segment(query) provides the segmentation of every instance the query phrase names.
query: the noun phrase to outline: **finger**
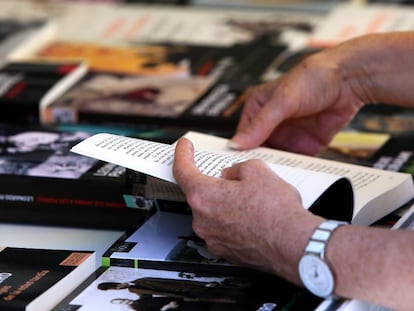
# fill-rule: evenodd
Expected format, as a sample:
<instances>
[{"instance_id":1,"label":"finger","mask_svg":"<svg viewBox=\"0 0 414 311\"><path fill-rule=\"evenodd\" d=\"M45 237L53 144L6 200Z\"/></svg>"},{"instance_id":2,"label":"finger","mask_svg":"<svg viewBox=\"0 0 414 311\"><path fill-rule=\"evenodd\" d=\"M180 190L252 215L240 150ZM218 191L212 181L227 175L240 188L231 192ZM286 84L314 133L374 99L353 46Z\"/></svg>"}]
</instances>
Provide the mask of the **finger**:
<instances>
[{"instance_id":1,"label":"finger","mask_svg":"<svg viewBox=\"0 0 414 311\"><path fill-rule=\"evenodd\" d=\"M279 124L292 115L293 106L289 94L289 88L284 87L283 79L281 78L269 83L260 85L248 91L245 108L243 112L235 134L229 142L229 146L234 149L250 149L263 144L266 140L279 125Z\"/></svg>"},{"instance_id":2,"label":"finger","mask_svg":"<svg viewBox=\"0 0 414 311\"><path fill-rule=\"evenodd\" d=\"M257 115L262 108L264 104L268 101L272 94L274 88L273 84L271 85L263 84L258 86L248 88L243 95L245 102L244 108L237 127L237 131L248 126L253 118Z\"/></svg>"},{"instance_id":3,"label":"finger","mask_svg":"<svg viewBox=\"0 0 414 311\"><path fill-rule=\"evenodd\" d=\"M279 125L283 120L287 118L285 111L282 109L273 107L273 105L266 103L262 110L250 121L250 123L243 127L238 128L236 133L229 142L229 147L234 149L241 150L250 149L258 146L264 143L271 134Z\"/></svg>"},{"instance_id":4,"label":"finger","mask_svg":"<svg viewBox=\"0 0 414 311\"><path fill-rule=\"evenodd\" d=\"M174 157L173 169L173 173L174 177L179 185L184 189L190 184L192 179L201 174L194 161L194 147L192 143L186 138L180 138L176 145Z\"/></svg>"}]
</instances>

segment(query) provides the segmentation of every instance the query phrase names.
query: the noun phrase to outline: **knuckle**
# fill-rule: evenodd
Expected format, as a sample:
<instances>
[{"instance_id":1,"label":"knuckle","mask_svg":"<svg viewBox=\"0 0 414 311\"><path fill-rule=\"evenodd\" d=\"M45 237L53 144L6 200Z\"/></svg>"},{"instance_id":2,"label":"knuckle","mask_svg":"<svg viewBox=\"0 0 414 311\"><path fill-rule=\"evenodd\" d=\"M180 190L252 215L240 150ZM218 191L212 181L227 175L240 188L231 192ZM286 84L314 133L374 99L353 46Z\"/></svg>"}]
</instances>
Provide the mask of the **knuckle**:
<instances>
[{"instance_id":1,"label":"knuckle","mask_svg":"<svg viewBox=\"0 0 414 311\"><path fill-rule=\"evenodd\" d=\"M190 192L186 194L187 203L194 209L197 210L201 208L201 204L202 200L200 194L199 194L195 191L190 191Z\"/></svg>"}]
</instances>

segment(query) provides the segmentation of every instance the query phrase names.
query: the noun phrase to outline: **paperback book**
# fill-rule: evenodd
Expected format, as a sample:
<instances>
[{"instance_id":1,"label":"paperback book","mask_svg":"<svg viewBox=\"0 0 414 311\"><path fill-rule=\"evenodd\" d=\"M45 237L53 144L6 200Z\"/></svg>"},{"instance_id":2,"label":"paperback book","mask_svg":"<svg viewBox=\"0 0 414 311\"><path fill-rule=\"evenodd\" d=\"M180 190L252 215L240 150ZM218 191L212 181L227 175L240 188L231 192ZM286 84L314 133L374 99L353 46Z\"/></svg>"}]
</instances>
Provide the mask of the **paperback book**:
<instances>
[{"instance_id":1,"label":"paperback book","mask_svg":"<svg viewBox=\"0 0 414 311\"><path fill-rule=\"evenodd\" d=\"M152 216L134 232L125 239L121 239L113 244L102 256L102 262L103 266L121 266L145 269L155 269L198 273L245 274L251 273L250 269L231 264L220 258L209 253L204 241L195 235L192 229L192 215L172 212L159 211Z\"/></svg>"},{"instance_id":2,"label":"paperback book","mask_svg":"<svg viewBox=\"0 0 414 311\"><path fill-rule=\"evenodd\" d=\"M195 129L232 129L236 128L244 102L243 92L248 87L262 82L262 76L273 61L285 47L281 46L271 46L259 40L248 44L224 48L193 46L164 46L168 54L168 63L188 64L188 71L186 75L174 75L124 74L107 71L92 70L80 81L54 101L48 105L44 105L41 115L42 124L66 124L70 123L93 124L151 124L177 126ZM128 64L127 68L137 68ZM154 64L145 68L154 68Z\"/></svg>"},{"instance_id":3,"label":"paperback book","mask_svg":"<svg viewBox=\"0 0 414 311\"><path fill-rule=\"evenodd\" d=\"M246 151L238 151L230 150L227 146L227 139L201 133L191 132L185 135L196 146L195 161L201 172L216 177L220 176L222 168L230 166L235 163L254 158L265 160L273 171L296 188L301 196L304 208L328 218L351 221L356 224L369 225L398 208L414 197L414 190L412 176L406 173L386 171L358 165L351 164L261 147ZM101 133L83 141L72 148L74 152L127 167L131 169L175 183L172 171L175 146L143 140Z\"/></svg>"},{"instance_id":4,"label":"paperback book","mask_svg":"<svg viewBox=\"0 0 414 311\"><path fill-rule=\"evenodd\" d=\"M123 167L69 152L71 147L92 134L84 131L55 130L42 127L22 127L3 125L0 128L0 220L4 222L18 222L86 226L90 227L125 228L138 225L147 214L152 212L148 205L138 204L142 194L134 196L133 189L140 181L139 176L129 172Z\"/></svg>"},{"instance_id":5,"label":"paperback book","mask_svg":"<svg viewBox=\"0 0 414 311\"><path fill-rule=\"evenodd\" d=\"M95 271L95 253L86 251L59 250L45 249L35 249L11 247L1 247L0 252L0 310L18 310L37 311L50 310L62 300L86 279L91 274Z\"/></svg>"}]
</instances>

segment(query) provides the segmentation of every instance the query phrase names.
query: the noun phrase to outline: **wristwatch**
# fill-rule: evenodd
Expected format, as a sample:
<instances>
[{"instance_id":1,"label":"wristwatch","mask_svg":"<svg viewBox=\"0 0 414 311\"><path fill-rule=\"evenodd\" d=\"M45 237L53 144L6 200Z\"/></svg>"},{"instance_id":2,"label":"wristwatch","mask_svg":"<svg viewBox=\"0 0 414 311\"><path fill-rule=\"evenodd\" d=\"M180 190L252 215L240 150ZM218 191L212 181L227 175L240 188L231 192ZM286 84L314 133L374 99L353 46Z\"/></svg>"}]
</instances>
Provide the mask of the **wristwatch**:
<instances>
[{"instance_id":1,"label":"wristwatch","mask_svg":"<svg viewBox=\"0 0 414 311\"><path fill-rule=\"evenodd\" d=\"M331 220L327 220L319 225L317 229L313 233L305 249L305 252L299 262L299 275L304 285L310 292L319 297L326 298L332 296L335 288L335 280L334 275L328 263L325 258L325 250L328 242L333 232L339 227L343 225L349 224L346 222Z\"/></svg>"}]
</instances>

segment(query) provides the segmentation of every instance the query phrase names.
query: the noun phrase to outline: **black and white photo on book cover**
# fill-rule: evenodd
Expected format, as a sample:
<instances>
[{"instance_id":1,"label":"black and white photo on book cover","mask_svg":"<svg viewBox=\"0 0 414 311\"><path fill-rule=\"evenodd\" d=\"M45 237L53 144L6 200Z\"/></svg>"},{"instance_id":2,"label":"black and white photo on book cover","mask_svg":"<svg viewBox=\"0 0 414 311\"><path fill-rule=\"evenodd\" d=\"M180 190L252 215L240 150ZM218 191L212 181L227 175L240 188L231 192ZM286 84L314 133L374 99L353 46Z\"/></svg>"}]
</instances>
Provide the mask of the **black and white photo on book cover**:
<instances>
[{"instance_id":1,"label":"black and white photo on book cover","mask_svg":"<svg viewBox=\"0 0 414 311\"><path fill-rule=\"evenodd\" d=\"M0 174L4 174L33 176L76 179L85 173L95 165L98 161L94 159L77 155L69 151L72 146L91 135L86 132L79 131L75 132L63 132L48 130L4 126L0 126Z\"/></svg>"},{"instance_id":2,"label":"black and white photo on book cover","mask_svg":"<svg viewBox=\"0 0 414 311\"><path fill-rule=\"evenodd\" d=\"M232 311L273 311L282 310L283 306L290 306L297 309L316 306L321 300L306 293L304 289L295 287L285 281L269 275L260 274L250 277L234 275L228 276L223 276L219 274L203 274L154 269L141 269L113 266L106 269L81 291L68 299L55 311L62 311L141 310L150 311L154 310L163 311L169 310Z\"/></svg>"}]
</instances>

